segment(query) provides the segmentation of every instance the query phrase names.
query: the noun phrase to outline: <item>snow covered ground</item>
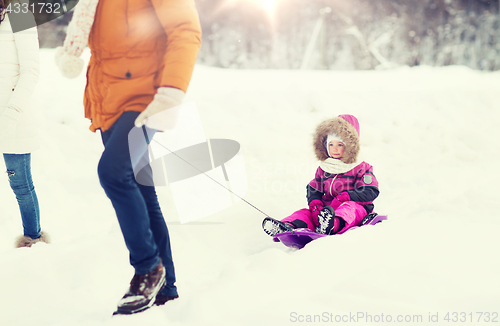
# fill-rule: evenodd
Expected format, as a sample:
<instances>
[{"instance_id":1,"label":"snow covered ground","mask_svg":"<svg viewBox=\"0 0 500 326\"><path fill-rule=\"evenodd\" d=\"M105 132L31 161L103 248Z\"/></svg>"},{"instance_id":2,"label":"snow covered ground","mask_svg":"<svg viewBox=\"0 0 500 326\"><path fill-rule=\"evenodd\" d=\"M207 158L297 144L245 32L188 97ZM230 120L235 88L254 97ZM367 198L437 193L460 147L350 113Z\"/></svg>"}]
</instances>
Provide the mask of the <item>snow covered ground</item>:
<instances>
[{"instance_id":1,"label":"snow covered ground","mask_svg":"<svg viewBox=\"0 0 500 326\"><path fill-rule=\"evenodd\" d=\"M52 236L52 245L38 244L29 249L13 249L13 241L22 231L17 205L6 176L0 184L1 207L0 230L0 326L41 325L45 326L212 325L239 325L354 324L365 325L488 324L500 323L500 259L499 169L500 72L484 73L457 66L440 68L423 67L376 71L259 71L225 70L197 65L187 99L196 102L207 137L233 139L241 143L250 187L245 199L272 217L281 218L305 206L305 185L310 181L317 166L311 147L311 135L316 125L325 118L348 112L358 117L361 126L362 158L373 165L382 193L376 201L376 211L390 216L383 224L317 240L298 252L272 242L259 226L265 216L242 201L215 215L187 224L180 224L169 188L157 188L171 236L180 299L137 315L110 317L133 274L114 212L97 179L96 166L103 148L99 135L88 131L89 122L83 116L82 95L85 84L85 73L75 80L64 80L53 63L54 50L41 50L41 78L34 97L42 149L32 155L33 176L40 202L43 229Z\"/></svg>"}]
</instances>

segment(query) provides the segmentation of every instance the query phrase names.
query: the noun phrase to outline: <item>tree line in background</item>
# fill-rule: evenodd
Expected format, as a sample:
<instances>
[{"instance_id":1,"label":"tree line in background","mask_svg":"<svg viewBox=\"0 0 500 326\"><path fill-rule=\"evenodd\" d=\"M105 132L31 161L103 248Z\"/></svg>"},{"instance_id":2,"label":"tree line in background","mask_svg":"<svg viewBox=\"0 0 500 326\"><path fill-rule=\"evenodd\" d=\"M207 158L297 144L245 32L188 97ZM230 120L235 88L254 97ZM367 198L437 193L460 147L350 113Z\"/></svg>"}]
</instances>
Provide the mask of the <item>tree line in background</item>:
<instances>
[{"instance_id":1,"label":"tree line in background","mask_svg":"<svg viewBox=\"0 0 500 326\"><path fill-rule=\"evenodd\" d=\"M278 0L274 13L270 13L256 1L196 0L203 32L203 41L198 63L217 67L232 68L317 69L370 69L403 65L429 65L433 66L462 65L481 70L500 70L500 21L499 0L282 0ZM71 13L39 27L41 47L53 47L62 44L65 29L71 17Z\"/></svg>"}]
</instances>

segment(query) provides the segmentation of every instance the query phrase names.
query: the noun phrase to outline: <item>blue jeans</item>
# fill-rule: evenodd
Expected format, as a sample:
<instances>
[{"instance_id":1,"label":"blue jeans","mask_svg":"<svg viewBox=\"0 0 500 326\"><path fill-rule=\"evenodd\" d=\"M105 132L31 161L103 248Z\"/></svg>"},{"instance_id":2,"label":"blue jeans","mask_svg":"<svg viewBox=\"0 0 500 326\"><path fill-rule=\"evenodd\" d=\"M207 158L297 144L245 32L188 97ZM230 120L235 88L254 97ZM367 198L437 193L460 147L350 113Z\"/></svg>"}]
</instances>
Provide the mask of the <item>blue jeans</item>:
<instances>
[{"instance_id":1,"label":"blue jeans","mask_svg":"<svg viewBox=\"0 0 500 326\"><path fill-rule=\"evenodd\" d=\"M157 266L161 259L166 271L166 284L160 293L164 295L173 296L177 295L177 290L175 286L175 273L173 264L168 230L160 208L154 186L144 186L138 183L134 176L129 150L128 133L134 128L134 122L139 112L128 111L123 113L119 119L107 130L101 134L103 143L105 148L98 166L98 173L101 184L106 194L111 201L116 213L125 242L130 254L130 263L134 268L136 274L145 274L150 272ZM142 148L135 148L134 153L142 153L146 158L149 152L145 143Z\"/></svg>"},{"instance_id":2,"label":"blue jeans","mask_svg":"<svg viewBox=\"0 0 500 326\"><path fill-rule=\"evenodd\" d=\"M31 153L25 154L3 154L10 185L16 197L20 209L24 232L24 235L34 239L41 237L40 217L39 206L31 175Z\"/></svg>"}]
</instances>

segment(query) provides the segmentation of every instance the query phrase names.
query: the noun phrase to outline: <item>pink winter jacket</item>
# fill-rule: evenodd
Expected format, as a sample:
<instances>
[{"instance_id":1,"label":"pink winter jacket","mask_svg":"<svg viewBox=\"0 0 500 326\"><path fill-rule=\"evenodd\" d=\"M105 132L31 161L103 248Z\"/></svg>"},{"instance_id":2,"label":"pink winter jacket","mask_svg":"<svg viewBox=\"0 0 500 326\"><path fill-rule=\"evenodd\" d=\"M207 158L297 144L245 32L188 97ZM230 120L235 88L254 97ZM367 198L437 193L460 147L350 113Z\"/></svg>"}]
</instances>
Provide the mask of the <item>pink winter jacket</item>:
<instances>
[{"instance_id":1,"label":"pink winter jacket","mask_svg":"<svg viewBox=\"0 0 500 326\"><path fill-rule=\"evenodd\" d=\"M358 203L364 207L367 213L371 213L374 207L373 202L379 193L378 182L373 172L373 167L366 162L362 162L350 171L340 174L331 174L322 170L321 167L318 167L315 177L307 186L307 195L308 203L316 199L322 200L325 206L329 206L337 195L342 192L347 192L351 200Z\"/></svg>"}]
</instances>

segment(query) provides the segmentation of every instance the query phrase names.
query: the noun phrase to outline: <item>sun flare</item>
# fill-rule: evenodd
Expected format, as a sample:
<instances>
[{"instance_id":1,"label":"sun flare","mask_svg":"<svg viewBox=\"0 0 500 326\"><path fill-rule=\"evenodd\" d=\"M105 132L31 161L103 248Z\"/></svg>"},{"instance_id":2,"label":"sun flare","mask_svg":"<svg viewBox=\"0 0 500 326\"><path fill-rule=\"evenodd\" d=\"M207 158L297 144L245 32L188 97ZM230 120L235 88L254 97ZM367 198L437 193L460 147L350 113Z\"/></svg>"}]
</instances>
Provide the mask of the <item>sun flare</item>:
<instances>
[{"instance_id":1,"label":"sun flare","mask_svg":"<svg viewBox=\"0 0 500 326\"><path fill-rule=\"evenodd\" d=\"M264 8L269 14L273 14L276 8L277 4L280 0L228 0L228 3L233 3L242 2L253 3L260 7Z\"/></svg>"}]
</instances>

